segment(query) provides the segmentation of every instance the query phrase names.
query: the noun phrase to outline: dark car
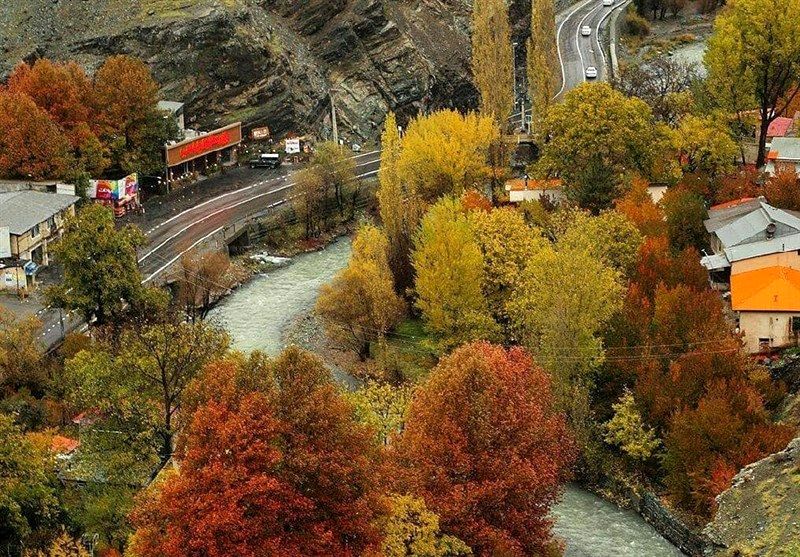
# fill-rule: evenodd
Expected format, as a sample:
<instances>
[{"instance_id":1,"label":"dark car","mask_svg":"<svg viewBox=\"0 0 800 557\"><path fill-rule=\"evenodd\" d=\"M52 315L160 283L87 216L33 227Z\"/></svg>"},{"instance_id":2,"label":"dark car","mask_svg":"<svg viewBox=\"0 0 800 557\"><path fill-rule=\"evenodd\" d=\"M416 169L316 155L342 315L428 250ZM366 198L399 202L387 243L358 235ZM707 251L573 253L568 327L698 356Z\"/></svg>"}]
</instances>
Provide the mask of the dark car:
<instances>
[{"instance_id":1,"label":"dark car","mask_svg":"<svg viewBox=\"0 0 800 557\"><path fill-rule=\"evenodd\" d=\"M278 168L281 164L281 160L279 154L275 153L262 153L248 162L250 168Z\"/></svg>"}]
</instances>

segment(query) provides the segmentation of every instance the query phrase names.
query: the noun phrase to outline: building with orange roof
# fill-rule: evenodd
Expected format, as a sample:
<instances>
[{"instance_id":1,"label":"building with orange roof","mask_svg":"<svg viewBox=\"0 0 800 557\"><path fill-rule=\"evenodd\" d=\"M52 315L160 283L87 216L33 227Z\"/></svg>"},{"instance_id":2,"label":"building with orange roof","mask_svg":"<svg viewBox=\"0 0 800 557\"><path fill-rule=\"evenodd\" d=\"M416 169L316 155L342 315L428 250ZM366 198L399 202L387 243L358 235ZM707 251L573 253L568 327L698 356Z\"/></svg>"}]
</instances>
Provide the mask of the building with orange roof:
<instances>
[{"instance_id":1,"label":"building with orange roof","mask_svg":"<svg viewBox=\"0 0 800 557\"><path fill-rule=\"evenodd\" d=\"M797 344L800 333L800 269L785 266L770 266L737 273L731 276L731 304L734 311L738 312L740 329L743 334L747 348L751 353L772 347L783 347Z\"/></svg>"},{"instance_id":2,"label":"building with orange roof","mask_svg":"<svg viewBox=\"0 0 800 557\"><path fill-rule=\"evenodd\" d=\"M557 203L563 198L562 183L561 179L547 179L517 178L506 181L505 189L509 195L509 201L512 203L518 203L524 201L541 201L546 198L553 203Z\"/></svg>"}]
</instances>

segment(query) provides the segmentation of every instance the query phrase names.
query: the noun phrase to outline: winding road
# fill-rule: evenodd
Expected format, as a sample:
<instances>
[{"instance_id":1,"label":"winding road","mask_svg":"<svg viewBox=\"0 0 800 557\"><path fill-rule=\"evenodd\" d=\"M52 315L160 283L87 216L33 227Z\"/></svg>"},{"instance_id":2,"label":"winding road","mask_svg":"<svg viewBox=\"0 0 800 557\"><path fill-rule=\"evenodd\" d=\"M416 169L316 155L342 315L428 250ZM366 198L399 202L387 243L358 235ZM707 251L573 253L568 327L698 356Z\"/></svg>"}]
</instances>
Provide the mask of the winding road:
<instances>
[{"instance_id":1,"label":"winding road","mask_svg":"<svg viewBox=\"0 0 800 557\"><path fill-rule=\"evenodd\" d=\"M221 235L226 228L288 201L294 184L294 174L287 166L274 170L237 169L236 188L169 215L150 220L145 230L148 245L139 253L139 263L145 282L157 281L184 254L196 247ZM605 79L608 74L606 57L601 48L597 31L609 22L609 17L614 10L625 4L628 0L617 0L613 7L604 7L601 0L583 0L561 13L556 17L559 58L563 79L559 96L583 82L586 67L593 66L598 69L598 80ZM40 312L39 317L43 323L42 344L49 349L58 344L62 337L62 328L67 331L85 326L76 314L64 315L53 309ZM379 172L380 150L354 155L358 177L364 179L373 177ZM580 30L583 25L589 25L592 29L591 37L581 37ZM230 176L213 177L209 182L231 180Z\"/></svg>"}]
</instances>

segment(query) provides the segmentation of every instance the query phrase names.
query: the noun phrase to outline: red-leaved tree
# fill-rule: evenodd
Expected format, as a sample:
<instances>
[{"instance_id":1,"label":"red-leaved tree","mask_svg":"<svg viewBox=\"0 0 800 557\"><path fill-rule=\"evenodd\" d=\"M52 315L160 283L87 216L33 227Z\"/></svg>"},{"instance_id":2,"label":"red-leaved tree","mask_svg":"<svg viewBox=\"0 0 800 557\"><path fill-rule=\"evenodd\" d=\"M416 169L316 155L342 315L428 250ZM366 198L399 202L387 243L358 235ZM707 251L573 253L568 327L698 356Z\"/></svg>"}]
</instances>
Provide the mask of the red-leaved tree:
<instances>
[{"instance_id":1,"label":"red-leaved tree","mask_svg":"<svg viewBox=\"0 0 800 557\"><path fill-rule=\"evenodd\" d=\"M505 349L485 342L477 342L463 346L441 361L412 400L404 433L397 445L397 465L403 479L402 486L423 498L428 506L440 516L442 531L462 539L479 555L521 556L541 553L552 544L550 507L556 501L576 454L575 446L562 416L554 411L549 377L522 348Z\"/></svg>"},{"instance_id":2,"label":"red-leaved tree","mask_svg":"<svg viewBox=\"0 0 800 557\"><path fill-rule=\"evenodd\" d=\"M191 422L179 446L180 469L140 502L132 517L137 530L131 547L140 557L200 555L210 556L260 556L359 555L376 547L381 537L374 523L383 511L378 484L378 452L372 432L354 421L352 408L341 398L330 381L328 371L317 358L291 347L274 362L258 356L246 361L240 356L210 366L189 394L188 409L195 408Z\"/></svg>"}]
</instances>

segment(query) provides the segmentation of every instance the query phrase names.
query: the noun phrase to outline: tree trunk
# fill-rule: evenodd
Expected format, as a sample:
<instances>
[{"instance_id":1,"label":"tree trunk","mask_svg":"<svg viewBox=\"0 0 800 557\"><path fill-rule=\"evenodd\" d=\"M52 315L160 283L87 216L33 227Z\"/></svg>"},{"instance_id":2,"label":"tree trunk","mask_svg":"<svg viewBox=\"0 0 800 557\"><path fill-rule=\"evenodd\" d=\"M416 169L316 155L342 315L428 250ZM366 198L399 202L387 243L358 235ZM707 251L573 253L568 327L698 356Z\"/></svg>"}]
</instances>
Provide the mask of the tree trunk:
<instances>
[{"instance_id":1,"label":"tree trunk","mask_svg":"<svg viewBox=\"0 0 800 557\"><path fill-rule=\"evenodd\" d=\"M760 126L760 132L758 148L758 154L756 164L756 168L761 168L766 163L766 152L767 132L771 121L767 118L764 117L762 112L762 120Z\"/></svg>"}]
</instances>

